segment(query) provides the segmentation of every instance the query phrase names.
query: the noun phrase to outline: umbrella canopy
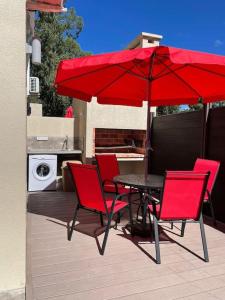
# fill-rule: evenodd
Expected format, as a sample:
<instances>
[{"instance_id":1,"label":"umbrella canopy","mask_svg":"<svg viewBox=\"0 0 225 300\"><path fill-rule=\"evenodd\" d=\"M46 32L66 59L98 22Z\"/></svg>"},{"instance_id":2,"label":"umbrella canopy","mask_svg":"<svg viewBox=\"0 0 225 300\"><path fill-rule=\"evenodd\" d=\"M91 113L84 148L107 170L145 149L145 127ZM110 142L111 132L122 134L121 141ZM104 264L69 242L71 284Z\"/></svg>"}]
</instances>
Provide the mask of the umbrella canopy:
<instances>
[{"instance_id":1,"label":"umbrella canopy","mask_svg":"<svg viewBox=\"0 0 225 300\"><path fill-rule=\"evenodd\" d=\"M58 67L57 73L55 81L55 85L59 94L78 98L87 101L91 101L92 96L96 96L99 103L138 106L142 106L143 100L148 100L151 106L187 104L196 104L201 97L204 103L225 99L225 57L216 55L175 48L162 46L156 47L142 48L105 54L96 55L61 61Z\"/></svg>"},{"instance_id":2,"label":"umbrella canopy","mask_svg":"<svg viewBox=\"0 0 225 300\"><path fill-rule=\"evenodd\" d=\"M195 104L199 102L206 103L225 99L225 57L216 55L164 46L158 46L156 47L134 49L105 54L96 55L61 61L58 68L55 80L55 84L58 94L78 98L83 100L89 102L93 96L97 97L98 103L105 104L125 105L134 106L142 106L144 101L148 101L148 114L146 155L147 167L150 144L150 140L149 136L150 128L150 106L190 104Z\"/></svg>"}]
</instances>

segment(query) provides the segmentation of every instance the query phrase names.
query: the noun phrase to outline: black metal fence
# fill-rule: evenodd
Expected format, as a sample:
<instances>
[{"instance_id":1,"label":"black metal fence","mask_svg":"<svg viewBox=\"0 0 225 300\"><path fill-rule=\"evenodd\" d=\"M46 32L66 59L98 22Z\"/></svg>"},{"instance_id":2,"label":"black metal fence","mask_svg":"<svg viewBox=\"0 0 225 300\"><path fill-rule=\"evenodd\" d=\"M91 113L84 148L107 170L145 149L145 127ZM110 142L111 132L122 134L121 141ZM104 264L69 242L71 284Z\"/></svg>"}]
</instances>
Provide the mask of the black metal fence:
<instances>
[{"instance_id":1,"label":"black metal fence","mask_svg":"<svg viewBox=\"0 0 225 300\"><path fill-rule=\"evenodd\" d=\"M151 156L149 168L152 173L162 174L167 170L190 170L193 168L195 160L201 155L202 137L203 111L197 111L157 117L153 118L152 131L151 136L153 152L151 152ZM205 158L220 161L221 163L220 169L213 193L214 208L217 220L221 221L225 223L225 107L210 109L207 125L207 136L205 148Z\"/></svg>"}]
</instances>

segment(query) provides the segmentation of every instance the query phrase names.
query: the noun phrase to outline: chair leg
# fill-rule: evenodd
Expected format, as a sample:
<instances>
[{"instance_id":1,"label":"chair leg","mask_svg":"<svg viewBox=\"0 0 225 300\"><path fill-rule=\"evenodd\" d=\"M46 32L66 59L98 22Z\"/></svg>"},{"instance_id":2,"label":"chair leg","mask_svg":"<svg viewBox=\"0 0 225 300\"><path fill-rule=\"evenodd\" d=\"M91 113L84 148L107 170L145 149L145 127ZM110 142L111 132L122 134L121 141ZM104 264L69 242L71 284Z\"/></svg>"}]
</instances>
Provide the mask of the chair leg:
<instances>
[{"instance_id":1,"label":"chair leg","mask_svg":"<svg viewBox=\"0 0 225 300\"><path fill-rule=\"evenodd\" d=\"M113 215L113 213L111 213L108 217L108 222L106 228L104 237L101 250L101 255L104 255L104 253L107 241L108 236L111 223Z\"/></svg>"},{"instance_id":2,"label":"chair leg","mask_svg":"<svg viewBox=\"0 0 225 300\"><path fill-rule=\"evenodd\" d=\"M185 228L186 224L186 221L182 221L181 230L181 237L185 236L184 235Z\"/></svg>"},{"instance_id":3,"label":"chair leg","mask_svg":"<svg viewBox=\"0 0 225 300\"><path fill-rule=\"evenodd\" d=\"M208 202L210 206L211 215L213 220L213 225L216 226L217 225L216 221L215 214L212 201L211 196L212 195L209 195L209 199Z\"/></svg>"},{"instance_id":4,"label":"chair leg","mask_svg":"<svg viewBox=\"0 0 225 300\"><path fill-rule=\"evenodd\" d=\"M150 210L148 209L149 222L151 235L151 238L152 240L154 235L153 231L153 227L152 223L151 218Z\"/></svg>"},{"instance_id":5,"label":"chair leg","mask_svg":"<svg viewBox=\"0 0 225 300\"><path fill-rule=\"evenodd\" d=\"M148 203L145 197L143 204L142 220L142 222L145 226L146 224L146 219L147 215Z\"/></svg>"},{"instance_id":6,"label":"chair leg","mask_svg":"<svg viewBox=\"0 0 225 300\"><path fill-rule=\"evenodd\" d=\"M141 201L140 203L137 210L136 217L137 222L139 220L138 216L139 218L139 213L141 206Z\"/></svg>"},{"instance_id":7,"label":"chair leg","mask_svg":"<svg viewBox=\"0 0 225 300\"><path fill-rule=\"evenodd\" d=\"M121 215L120 216L120 211L117 213L117 217L116 217L114 229L118 229L117 228L118 223L120 223Z\"/></svg>"},{"instance_id":8,"label":"chair leg","mask_svg":"<svg viewBox=\"0 0 225 300\"><path fill-rule=\"evenodd\" d=\"M120 211L118 211L117 216L116 222L119 223L120 223L121 217Z\"/></svg>"},{"instance_id":9,"label":"chair leg","mask_svg":"<svg viewBox=\"0 0 225 300\"><path fill-rule=\"evenodd\" d=\"M129 192L128 197L128 202L129 216L131 227L133 224L133 216L132 212L131 199L131 195Z\"/></svg>"},{"instance_id":10,"label":"chair leg","mask_svg":"<svg viewBox=\"0 0 225 300\"><path fill-rule=\"evenodd\" d=\"M170 222L171 226L171 230L173 230L173 226L174 228L173 223L174 222Z\"/></svg>"},{"instance_id":11,"label":"chair leg","mask_svg":"<svg viewBox=\"0 0 225 300\"><path fill-rule=\"evenodd\" d=\"M149 223L151 223L151 219L150 210L148 208L148 211Z\"/></svg>"},{"instance_id":12,"label":"chair leg","mask_svg":"<svg viewBox=\"0 0 225 300\"><path fill-rule=\"evenodd\" d=\"M200 217L199 222L200 220L200 227L202 242L204 254L205 261L207 262L209 261L208 252L206 239L204 227L202 215L201 213Z\"/></svg>"},{"instance_id":13,"label":"chair leg","mask_svg":"<svg viewBox=\"0 0 225 300\"><path fill-rule=\"evenodd\" d=\"M154 225L154 232L155 242L156 258L156 263L159 264L161 263L160 253L159 242L159 237L158 224L157 219L154 215L153 217Z\"/></svg>"},{"instance_id":14,"label":"chair leg","mask_svg":"<svg viewBox=\"0 0 225 300\"><path fill-rule=\"evenodd\" d=\"M103 217L103 215L100 211L100 221L102 228L104 226Z\"/></svg>"},{"instance_id":15,"label":"chair leg","mask_svg":"<svg viewBox=\"0 0 225 300\"><path fill-rule=\"evenodd\" d=\"M68 235L68 239L70 242L72 237L74 226L76 221L77 215L77 213L79 209L79 205L78 203L75 209L73 220L71 228L69 230Z\"/></svg>"}]
</instances>

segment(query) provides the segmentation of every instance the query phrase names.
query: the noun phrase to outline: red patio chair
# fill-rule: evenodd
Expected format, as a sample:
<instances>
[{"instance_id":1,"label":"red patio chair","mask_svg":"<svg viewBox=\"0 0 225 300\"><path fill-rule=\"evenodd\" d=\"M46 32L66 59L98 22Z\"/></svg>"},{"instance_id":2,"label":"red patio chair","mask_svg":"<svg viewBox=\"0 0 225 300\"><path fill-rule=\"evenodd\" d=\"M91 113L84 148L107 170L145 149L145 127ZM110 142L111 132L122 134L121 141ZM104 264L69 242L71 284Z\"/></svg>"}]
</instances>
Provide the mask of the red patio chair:
<instances>
[{"instance_id":1,"label":"red patio chair","mask_svg":"<svg viewBox=\"0 0 225 300\"><path fill-rule=\"evenodd\" d=\"M100 252L103 256L105 248L112 219L114 214L119 212L122 209L128 205L127 203L119 200L123 195L117 195L114 199L110 198L105 198L101 184L99 174L96 166L90 165L83 165L71 163L67 163L69 169L71 173L75 186L77 195L78 203L76 206L73 219L72 225L69 229L68 240L71 240L72 235L77 216L77 213L80 208L93 211L99 213L100 215L105 214L108 220L102 246Z\"/></svg>"},{"instance_id":2,"label":"red patio chair","mask_svg":"<svg viewBox=\"0 0 225 300\"><path fill-rule=\"evenodd\" d=\"M204 197L204 202L205 202L209 203L210 207L211 215L213 220L213 224L216 225L216 220L213 206L212 197L212 193L214 186L218 173L220 165L220 162L218 161L203 159L198 158L195 163L194 168L193 170L197 172L206 172L210 171L210 174L207 186L207 190Z\"/></svg>"},{"instance_id":3,"label":"red patio chair","mask_svg":"<svg viewBox=\"0 0 225 300\"><path fill-rule=\"evenodd\" d=\"M103 186L104 192L111 193L121 194L130 192L130 188L126 188L121 184L116 184L113 182L113 178L118 175L120 175L119 165L115 154L96 154L95 156Z\"/></svg>"},{"instance_id":4,"label":"red patio chair","mask_svg":"<svg viewBox=\"0 0 225 300\"><path fill-rule=\"evenodd\" d=\"M123 194L127 194L130 198L132 194L139 194L139 198L134 200L136 200L140 201L140 207L142 203L142 193L136 189L132 188L128 188L121 184L116 184L113 180L114 176L120 175L120 171L119 166L116 155L114 154L96 154L95 156L100 175L102 182L104 192L108 193ZM118 224L120 221L120 215L118 212ZM128 199L129 204L131 202L131 198ZM139 212L139 207L138 210Z\"/></svg>"},{"instance_id":5,"label":"red patio chair","mask_svg":"<svg viewBox=\"0 0 225 300\"><path fill-rule=\"evenodd\" d=\"M209 176L209 173L198 173L191 171L179 172L167 171L165 177L163 190L159 205L152 204L148 206L150 213L153 217L156 255L156 262L161 264L159 242L158 224L162 222L169 222L182 223L181 237L184 235L184 224L189 223L196 222L200 223L200 227L203 247L205 262L209 261L206 241L202 215L202 206Z\"/></svg>"}]
</instances>

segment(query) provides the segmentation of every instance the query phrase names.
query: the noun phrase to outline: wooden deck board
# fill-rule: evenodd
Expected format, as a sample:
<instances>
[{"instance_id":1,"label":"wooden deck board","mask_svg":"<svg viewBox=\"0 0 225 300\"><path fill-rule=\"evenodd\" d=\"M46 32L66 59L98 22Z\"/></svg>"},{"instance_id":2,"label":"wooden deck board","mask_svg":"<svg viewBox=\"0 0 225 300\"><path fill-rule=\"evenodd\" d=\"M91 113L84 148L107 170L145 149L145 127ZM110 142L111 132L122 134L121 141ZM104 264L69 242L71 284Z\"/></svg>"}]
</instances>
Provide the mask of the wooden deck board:
<instances>
[{"instance_id":1,"label":"wooden deck board","mask_svg":"<svg viewBox=\"0 0 225 300\"><path fill-rule=\"evenodd\" d=\"M150 243L150 238L132 238L124 228L128 218L126 211L117 230L111 228L104 256L100 256L94 236L96 230L101 231L99 219L96 215L83 211L79 213L76 229L80 231L74 231L71 242L67 241L67 222L71 220L75 204L74 193L52 192L29 193L27 224L28 222L27 239L27 300L53 299L54 300L125 299L225 299L225 233L207 225L205 226L208 245L210 262L206 263L192 253L193 252L202 257L202 247L200 233L198 224L188 224L183 238L178 236L179 228L175 228L172 233L169 226L165 226L165 233L171 240L163 241L160 247L162 265L156 265L153 260L155 253L154 243ZM104 235L100 234L98 238L100 243ZM186 246L191 252L187 251Z\"/></svg>"}]
</instances>

